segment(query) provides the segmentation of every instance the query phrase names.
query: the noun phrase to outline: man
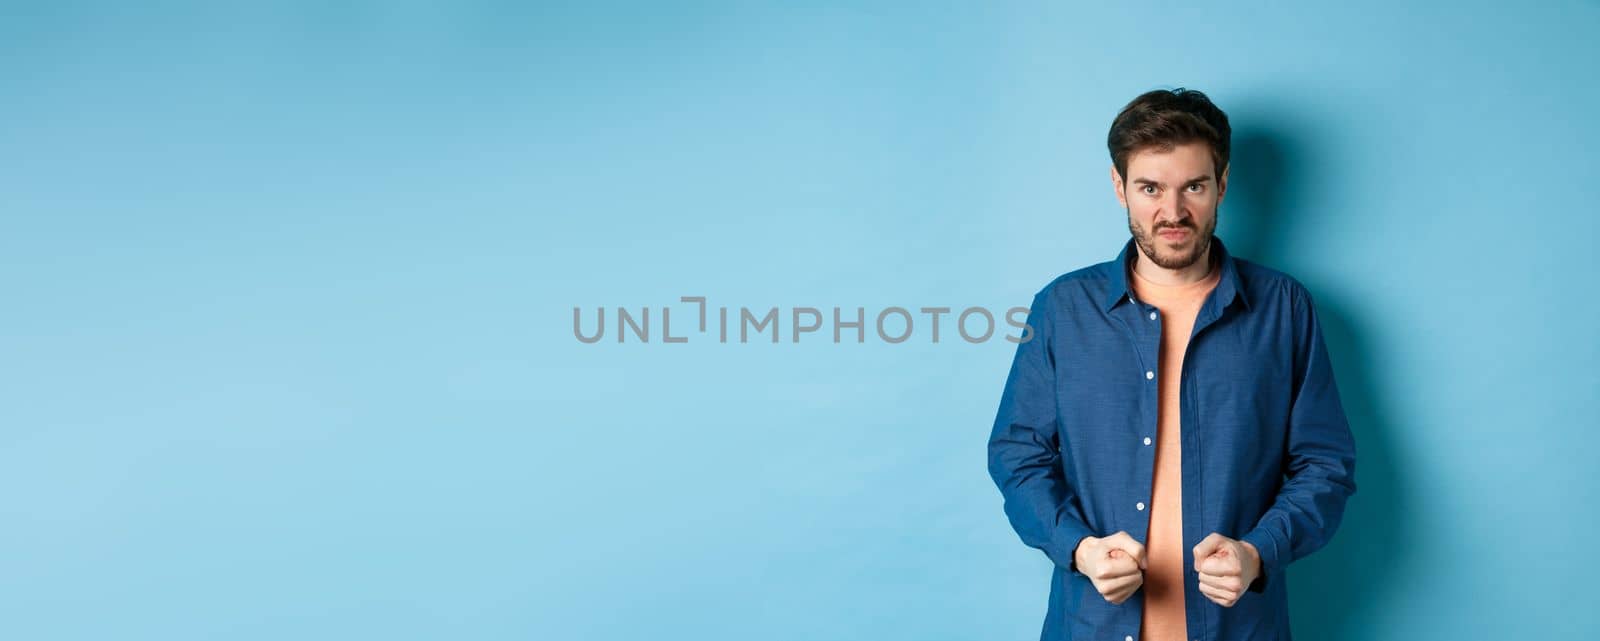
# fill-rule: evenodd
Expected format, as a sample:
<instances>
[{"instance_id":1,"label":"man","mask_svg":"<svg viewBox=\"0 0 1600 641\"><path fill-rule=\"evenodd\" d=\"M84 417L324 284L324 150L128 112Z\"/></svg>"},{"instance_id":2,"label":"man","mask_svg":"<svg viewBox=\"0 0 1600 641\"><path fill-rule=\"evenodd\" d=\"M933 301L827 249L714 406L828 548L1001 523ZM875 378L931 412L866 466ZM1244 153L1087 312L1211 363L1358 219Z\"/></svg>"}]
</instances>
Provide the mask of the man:
<instances>
[{"instance_id":1,"label":"man","mask_svg":"<svg viewBox=\"0 0 1600 641\"><path fill-rule=\"evenodd\" d=\"M988 471L1001 492L1008 521L1026 545L1039 549L1055 564L1041 639L1203 640L1290 639L1285 566L1323 547L1336 530L1354 486L1355 446L1338 394L1312 298L1297 279L1232 255L1213 234L1228 181L1230 129L1226 115L1198 90L1155 90L1137 97L1118 114L1110 129L1111 179L1132 235L1116 259L1062 274L1036 294L1002 396L988 444Z\"/></svg>"}]
</instances>

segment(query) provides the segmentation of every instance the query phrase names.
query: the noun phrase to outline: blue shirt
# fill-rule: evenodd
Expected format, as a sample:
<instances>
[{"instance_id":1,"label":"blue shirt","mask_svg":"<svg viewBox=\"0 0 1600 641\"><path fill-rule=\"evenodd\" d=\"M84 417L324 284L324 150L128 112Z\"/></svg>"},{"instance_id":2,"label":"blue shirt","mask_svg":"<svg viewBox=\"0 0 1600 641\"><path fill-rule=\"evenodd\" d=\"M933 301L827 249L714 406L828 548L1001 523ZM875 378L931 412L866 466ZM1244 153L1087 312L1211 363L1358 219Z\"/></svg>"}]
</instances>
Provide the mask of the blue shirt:
<instances>
[{"instance_id":1,"label":"blue shirt","mask_svg":"<svg viewBox=\"0 0 1600 641\"><path fill-rule=\"evenodd\" d=\"M1220 279L1199 309L1183 361L1180 393L1182 521L1187 627L1190 639L1208 641L1290 639L1285 566L1323 547L1335 532L1354 486L1355 445L1340 400L1311 295L1289 275L1231 255L1215 236L1210 249L1220 262ZM1003 496L1005 515L1024 544L1042 551L1054 564L1041 641L1140 638L1143 588L1117 606L1106 600L1074 565L1074 551L1081 538L1126 532L1142 544L1147 541L1150 512L1138 508L1151 501L1160 399L1158 392L1162 316L1157 308L1138 300L1126 282L1137 248L1131 237L1115 260L1065 273L1036 293L1011 367L988 444L988 471ZM1200 593L1192 548L1212 532L1253 544L1261 556L1262 573L1231 607L1222 607Z\"/></svg>"}]
</instances>

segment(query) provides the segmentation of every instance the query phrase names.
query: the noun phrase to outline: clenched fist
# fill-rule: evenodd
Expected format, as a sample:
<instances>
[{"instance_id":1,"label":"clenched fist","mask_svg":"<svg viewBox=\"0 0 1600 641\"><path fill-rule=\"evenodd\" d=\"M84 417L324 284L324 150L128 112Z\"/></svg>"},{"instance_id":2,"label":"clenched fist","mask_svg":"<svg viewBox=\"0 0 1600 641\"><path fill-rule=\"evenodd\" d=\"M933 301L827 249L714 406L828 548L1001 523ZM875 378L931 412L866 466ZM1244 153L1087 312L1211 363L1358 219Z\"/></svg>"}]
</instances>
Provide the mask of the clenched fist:
<instances>
[{"instance_id":1,"label":"clenched fist","mask_svg":"<svg viewBox=\"0 0 1600 641\"><path fill-rule=\"evenodd\" d=\"M1261 563L1258 551L1252 545L1212 532L1193 549L1196 570L1199 574L1199 591L1209 599L1224 607L1231 607L1261 572Z\"/></svg>"},{"instance_id":2,"label":"clenched fist","mask_svg":"<svg viewBox=\"0 0 1600 641\"><path fill-rule=\"evenodd\" d=\"M1074 561L1079 571L1090 578L1097 591L1108 601L1114 604L1120 604L1132 595L1143 583L1142 570L1147 567L1145 548L1124 531L1102 538L1090 536L1081 540L1074 552Z\"/></svg>"}]
</instances>

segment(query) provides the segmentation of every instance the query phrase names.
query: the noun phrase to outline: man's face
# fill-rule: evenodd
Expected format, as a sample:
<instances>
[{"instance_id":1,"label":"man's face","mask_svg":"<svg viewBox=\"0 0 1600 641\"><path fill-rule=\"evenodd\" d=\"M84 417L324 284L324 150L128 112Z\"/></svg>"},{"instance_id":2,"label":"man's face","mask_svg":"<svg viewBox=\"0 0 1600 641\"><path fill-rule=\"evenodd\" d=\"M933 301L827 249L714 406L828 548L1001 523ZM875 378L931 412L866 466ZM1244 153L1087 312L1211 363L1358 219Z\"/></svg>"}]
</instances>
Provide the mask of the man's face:
<instances>
[{"instance_id":1,"label":"man's face","mask_svg":"<svg viewBox=\"0 0 1600 641\"><path fill-rule=\"evenodd\" d=\"M1118 199L1128 211L1129 228L1142 252L1155 264L1165 269L1182 269L1191 265L1207 252L1217 220L1217 211L1225 192L1228 171L1225 167L1220 178L1215 173L1214 163L1208 143L1195 142L1175 146L1169 151L1152 148L1137 150L1128 159L1127 181L1118 175L1114 165L1110 171Z\"/></svg>"}]
</instances>

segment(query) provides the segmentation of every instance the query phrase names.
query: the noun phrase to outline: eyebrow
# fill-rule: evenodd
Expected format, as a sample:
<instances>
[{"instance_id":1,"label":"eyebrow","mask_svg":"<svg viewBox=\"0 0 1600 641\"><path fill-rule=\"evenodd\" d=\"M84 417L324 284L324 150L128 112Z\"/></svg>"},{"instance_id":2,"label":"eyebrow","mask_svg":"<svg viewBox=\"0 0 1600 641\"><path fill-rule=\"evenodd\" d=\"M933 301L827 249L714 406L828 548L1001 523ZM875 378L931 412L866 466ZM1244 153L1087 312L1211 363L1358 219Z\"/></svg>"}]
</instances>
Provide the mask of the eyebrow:
<instances>
[{"instance_id":1,"label":"eyebrow","mask_svg":"<svg viewBox=\"0 0 1600 641\"><path fill-rule=\"evenodd\" d=\"M1160 183L1150 178L1139 177L1132 181L1136 184L1147 184L1159 186L1164 186ZM1191 178L1183 184L1191 184L1209 181L1212 177L1209 175L1202 175Z\"/></svg>"}]
</instances>

